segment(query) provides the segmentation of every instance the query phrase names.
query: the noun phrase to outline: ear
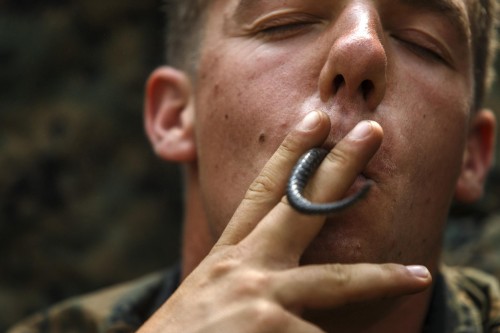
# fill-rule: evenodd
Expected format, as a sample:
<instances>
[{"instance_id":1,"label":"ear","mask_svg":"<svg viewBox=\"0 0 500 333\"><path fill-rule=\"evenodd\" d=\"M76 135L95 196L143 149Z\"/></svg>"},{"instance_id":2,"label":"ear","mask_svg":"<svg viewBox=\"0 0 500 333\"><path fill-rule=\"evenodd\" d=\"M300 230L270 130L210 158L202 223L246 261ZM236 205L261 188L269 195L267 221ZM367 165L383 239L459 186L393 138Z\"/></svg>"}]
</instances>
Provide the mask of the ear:
<instances>
[{"instance_id":1,"label":"ear","mask_svg":"<svg viewBox=\"0 0 500 333\"><path fill-rule=\"evenodd\" d=\"M484 187L487 176L493 162L494 156L496 119L494 115L491 111L482 109L474 115L470 126L471 126L462 164L462 169L457 184L455 192L455 199L462 203L472 203L480 199L484 192Z\"/></svg>"},{"instance_id":2,"label":"ear","mask_svg":"<svg viewBox=\"0 0 500 333\"><path fill-rule=\"evenodd\" d=\"M150 141L157 155L166 160L177 162L190 162L196 160L196 153L194 133L194 109L192 101L190 81L187 75L180 71L170 67L160 67L153 72L150 76L146 86L146 97L144 110L145 128Z\"/></svg>"}]
</instances>

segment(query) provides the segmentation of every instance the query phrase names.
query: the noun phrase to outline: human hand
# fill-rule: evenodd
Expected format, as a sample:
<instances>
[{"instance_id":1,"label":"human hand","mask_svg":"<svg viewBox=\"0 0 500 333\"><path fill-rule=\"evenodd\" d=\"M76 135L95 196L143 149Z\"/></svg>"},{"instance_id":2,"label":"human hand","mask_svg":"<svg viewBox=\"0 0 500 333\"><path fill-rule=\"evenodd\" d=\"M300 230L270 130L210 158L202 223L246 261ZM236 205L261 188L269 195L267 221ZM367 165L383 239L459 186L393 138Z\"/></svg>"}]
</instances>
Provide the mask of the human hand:
<instances>
[{"instance_id":1,"label":"human hand","mask_svg":"<svg viewBox=\"0 0 500 333\"><path fill-rule=\"evenodd\" d=\"M305 250L321 229L325 221L325 216L308 216L298 213L290 207L283 195L290 172L294 164L305 151L324 142L330 130L329 117L321 112L312 112L289 134L252 184L220 238L210 253L184 281L170 298L138 332L323 332L320 328L300 317L304 309L330 309L349 304L420 292L430 285L430 276L423 267L407 267L395 264L359 264L349 265L333 264L299 266L299 262ZM375 122L363 121L336 145L324 161L306 189L307 196L314 202L336 201L343 196L380 146L383 135L381 127Z\"/></svg>"}]
</instances>

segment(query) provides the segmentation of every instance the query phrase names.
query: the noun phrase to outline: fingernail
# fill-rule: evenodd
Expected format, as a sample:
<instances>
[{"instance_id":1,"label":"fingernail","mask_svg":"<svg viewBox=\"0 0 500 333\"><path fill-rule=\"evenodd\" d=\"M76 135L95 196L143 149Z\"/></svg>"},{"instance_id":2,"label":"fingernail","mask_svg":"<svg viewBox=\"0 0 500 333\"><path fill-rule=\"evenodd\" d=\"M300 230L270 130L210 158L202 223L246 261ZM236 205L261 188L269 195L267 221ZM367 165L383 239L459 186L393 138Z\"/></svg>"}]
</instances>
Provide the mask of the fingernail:
<instances>
[{"instance_id":1,"label":"fingernail","mask_svg":"<svg viewBox=\"0 0 500 333\"><path fill-rule=\"evenodd\" d=\"M369 135L372 131L373 129L372 125L370 121L363 121L359 123L354 127L354 128L349 134L350 139L358 140L362 139Z\"/></svg>"},{"instance_id":2,"label":"fingernail","mask_svg":"<svg viewBox=\"0 0 500 333\"><path fill-rule=\"evenodd\" d=\"M308 113L303 119L299 125L298 128L302 130L308 131L313 129L319 125L320 121L320 116L318 112L317 111L313 111L313 112Z\"/></svg>"},{"instance_id":3,"label":"fingernail","mask_svg":"<svg viewBox=\"0 0 500 333\"><path fill-rule=\"evenodd\" d=\"M430 273L426 267L424 266L417 265L413 265L411 266L406 266L407 270L413 275L416 277L420 278L425 279L429 278L430 274Z\"/></svg>"}]
</instances>

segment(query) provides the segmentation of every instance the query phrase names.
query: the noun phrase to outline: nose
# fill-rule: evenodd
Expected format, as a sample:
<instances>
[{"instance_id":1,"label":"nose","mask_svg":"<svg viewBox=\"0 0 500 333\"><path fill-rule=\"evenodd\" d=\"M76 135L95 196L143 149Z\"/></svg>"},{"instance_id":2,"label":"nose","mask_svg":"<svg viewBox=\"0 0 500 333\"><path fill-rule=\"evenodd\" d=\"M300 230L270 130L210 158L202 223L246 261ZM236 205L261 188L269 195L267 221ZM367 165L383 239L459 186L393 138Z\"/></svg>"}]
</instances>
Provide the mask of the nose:
<instances>
[{"instance_id":1,"label":"nose","mask_svg":"<svg viewBox=\"0 0 500 333\"><path fill-rule=\"evenodd\" d=\"M386 52L381 39L382 29L380 18L376 9L367 5L356 4L345 8L337 19L332 28L332 36L336 37L330 49L328 57L321 71L319 81L319 87L321 98L326 101L332 96L343 94L345 98L354 99L359 99L365 103L369 110L375 110L384 97L386 88L387 60Z\"/></svg>"}]
</instances>

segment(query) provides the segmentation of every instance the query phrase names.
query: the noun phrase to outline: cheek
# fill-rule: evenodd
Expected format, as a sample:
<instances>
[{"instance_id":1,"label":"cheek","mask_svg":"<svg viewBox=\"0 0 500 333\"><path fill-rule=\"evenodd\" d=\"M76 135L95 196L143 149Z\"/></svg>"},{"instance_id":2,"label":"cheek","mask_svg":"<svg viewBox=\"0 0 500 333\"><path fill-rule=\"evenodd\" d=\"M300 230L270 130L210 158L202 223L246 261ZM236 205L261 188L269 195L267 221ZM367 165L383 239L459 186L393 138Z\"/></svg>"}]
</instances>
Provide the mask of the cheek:
<instances>
[{"instance_id":1,"label":"cheek","mask_svg":"<svg viewBox=\"0 0 500 333\"><path fill-rule=\"evenodd\" d=\"M247 188L260 171L265 163L274 152L290 129L301 116L301 103L305 98L304 89L292 89L299 84L296 78L288 77L286 73L295 73L296 69L284 68L285 62L278 57L252 58L231 56L229 53L223 56L213 56L202 61L201 68L209 69L201 72L199 86L203 87L196 96L197 105L196 126L199 175L207 210L219 233L242 199ZM287 66L297 66L288 61ZM301 85L308 80L302 80Z\"/></svg>"},{"instance_id":2,"label":"cheek","mask_svg":"<svg viewBox=\"0 0 500 333\"><path fill-rule=\"evenodd\" d=\"M387 88L400 93L392 93L387 96L404 96L404 100L394 97L385 101L392 106L384 111L382 125L387 128L383 149L389 151L389 155L396 169L386 191L400 194L394 201L394 225L400 230L394 234L406 234L402 253L411 253L411 249L420 248L425 253L420 256L425 258L440 244L441 231L444 226L461 166L467 132L468 116L468 105L462 101L466 92L461 89L436 91L439 84L422 78L405 75L406 84Z\"/></svg>"},{"instance_id":3,"label":"cheek","mask_svg":"<svg viewBox=\"0 0 500 333\"><path fill-rule=\"evenodd\" d=\"M457 73L447 69L440 69L446 74L440 75L432 75L423 70L417 71L410 68L401 72L392 82L405 82L396 86L390 86L387 88L395 92L387 94L392 97L391 103L392 107L384 119L388 120L393 131L390 139L393 145L398 146L401 151L399 155L405 157L396 164L412 170L415 178L432 182L438 181L446 182L447 188L453 188L459 173L467 135L468 122L470 103L470 88Z\"/></svg>"}]
</instances>

